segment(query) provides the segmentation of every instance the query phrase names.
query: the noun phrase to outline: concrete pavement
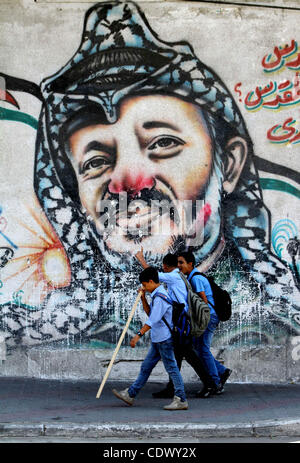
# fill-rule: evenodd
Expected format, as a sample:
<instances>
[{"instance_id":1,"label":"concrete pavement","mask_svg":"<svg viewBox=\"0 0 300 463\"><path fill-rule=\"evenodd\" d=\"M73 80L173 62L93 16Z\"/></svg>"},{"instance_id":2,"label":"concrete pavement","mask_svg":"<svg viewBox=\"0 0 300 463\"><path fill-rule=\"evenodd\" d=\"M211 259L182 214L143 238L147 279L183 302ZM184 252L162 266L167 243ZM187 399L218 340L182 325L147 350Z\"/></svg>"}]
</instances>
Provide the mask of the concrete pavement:
<instances>
[{"instance_id":1,"label":"concrete pavement","mask_svg":"<svg viewBox=\"0 0 300 463\"><path fill-rule=\"evenodd\" d=\"M99 383L88 381L45 380L26 378L15 378L1 377L0 382L0 438L9 436L24 437L42 436L98 438L177 438L241 437L300 436L300 384L247 384L231 383L227 384L224 394L206 399L195 399L195 394L199 387L197 383L186 383L186 391L190 409L183 411L164 411L163 406L171 401L170 399L153 399L151 393L162 388L162 383L148 382L136 399L134 406L130 407L115 397L111 392L112 388L122 389L129 385L123 382L107 381L100 399L96 399Z\"/></svg>"}]
</instances>

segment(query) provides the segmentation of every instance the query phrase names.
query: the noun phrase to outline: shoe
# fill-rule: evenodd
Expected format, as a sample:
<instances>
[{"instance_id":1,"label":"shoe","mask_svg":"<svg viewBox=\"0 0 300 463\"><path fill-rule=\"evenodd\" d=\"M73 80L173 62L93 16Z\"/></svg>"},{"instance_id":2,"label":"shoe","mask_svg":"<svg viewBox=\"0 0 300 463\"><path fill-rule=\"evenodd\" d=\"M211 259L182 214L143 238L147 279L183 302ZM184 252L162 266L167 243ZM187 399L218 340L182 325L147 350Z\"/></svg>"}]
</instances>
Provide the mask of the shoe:
<instances>
[{"instance_id":1,"label":"shoe","mask_svg":"<svg viewBox=\"0 0 300 463\"><path fill-rule=\"evenodd\" d=\"M211 386L206 386L205 384L202 390L197 392L196 395L197 398L208 398L212 396L213 395L219 395L223 393L224 391L223 385L220 383L219 385Z\"/></svg>"},{"instance_id":2,"label":"shoe","mask_svg":"<svg viewBox=\"0 0 300 463\"><path fill-rule=\"evenodd\" d=\"M160 391L152 393L153 398L173 398L174 396L174 389L171 389L167 387L166 388Z\"/></svg>"},{"instance_id":3,"label":"shoe","mask_svg":"<svg viewBox=\"0 0 300 463\"><path fill-rule=\"evenodd\" d=\"M130 397L128 392L128 388L122 391L118 391L115 389L112 390L113 394L118 398L122 400L128 404L129 405L133 405L134 399L135 398Z\"/></svg>"},{"instance_id":4,"label":"shoe","mask_svg":"<svg viewBox=\"0 0 300 463\"><path fill-rule=\"evenodd\" d=\"M220 377L220 383L223 387L230 376L232 372L232 370L227 368L224 372Z\"/></svg>"},{"instance_id":5,"label":"shoe","mask_svg":"<svg viewBox=\"0 0 300 463\"><path fill-rule=\"evenodd\" d=\"M203 389L197 392L196 395L197 398L206 398L210 397L213 393L214 389L213 387L209 387L204 385Z\"/></svg>"},{"instance_id":6,"label":"shoe","mask_svg":"<svg viewBox=\"0 0 300 463\"><path fill-rule=\"evenodd\" d=\"M212 388L212 394L217 395L219 395L223 393L224 392L224 388L222 384L221 385L221 381L218 385Z\"/></svg>"},{"instance_id":7,"label":"shoe","mask_svg":"<svg viewBox=\"0 0 300 463\"><path fill-rule=\"evenodd\" d=\"M172 403L164 407L165 410L187 410L188 408L188 402L186 401L181 401L180 397L176 396L174 396Z\"/></svg>"}]
</instances>

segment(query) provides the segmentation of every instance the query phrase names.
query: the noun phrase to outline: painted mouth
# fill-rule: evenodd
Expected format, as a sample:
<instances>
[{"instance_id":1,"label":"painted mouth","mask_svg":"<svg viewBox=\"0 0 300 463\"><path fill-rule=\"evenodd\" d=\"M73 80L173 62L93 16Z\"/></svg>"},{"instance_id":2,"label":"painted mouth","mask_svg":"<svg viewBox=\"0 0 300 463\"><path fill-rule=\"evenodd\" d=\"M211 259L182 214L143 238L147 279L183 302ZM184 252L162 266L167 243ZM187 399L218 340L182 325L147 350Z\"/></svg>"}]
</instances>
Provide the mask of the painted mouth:
<instances>
[{"instance_id":1,"label":"painted mouth","mask_svg":"<svg viewBox=\"0 0 300 463\"><path fill-rule=\"evenodd\" d=\"M168 215L167 212L163 213L162 211L156 210L148 206L131 213L116 213L116 226L117 226L130 235L136 235L140 236L147 235L147 236L151 235L154 227ZM170 216L170 222L172 219Z\"/></svg>"},{"instance_id":2,"label":"painted mouth","mask_svg":"<svg viewBox=\"0 0 300 463\"><path fill-rule=\"evenodd\" d=\"M108 189L108 183L100 201L99 206L104 212L98 214L98 231L107 237L110 235L116 235L125 236L127 240L136 240L155 235L160 235L185 236L187 240L194 240L203 235L205 226L211 214L211 208L209 204L203 202L203 200L186 200L179 201L170 187L159 180L153 189L144 189L135 194L126 193L114 194L110 193ZM110 212L107 214L107 208Z\"/></svg>"},{"instance_id":3,"label":"painted mouth","mask_svg":"<svg viewBox=\"0 0 300 463\"><path fill-rule=\"evenodd\" d=\"M128 238L142 236L148 236L152 234L153 229L157 230L162 228L161 225L166 222L167 217L169 217L169 223L175 222L179 220L176 206L176 199L172 192L162 181L160 185L156 185L156 188L148 189L144 189L135 194L126 193L114 194L110 193L107 186L105 191L99 203L99 209L104 211L98 214L99 221L102 229L106 228L106 232L111 233L119 229L121 235L128 235ZM109 218L110 226L104 227L104 223ZM105 203L109 212L103 207Z\"/></svg>"}]
</instances>

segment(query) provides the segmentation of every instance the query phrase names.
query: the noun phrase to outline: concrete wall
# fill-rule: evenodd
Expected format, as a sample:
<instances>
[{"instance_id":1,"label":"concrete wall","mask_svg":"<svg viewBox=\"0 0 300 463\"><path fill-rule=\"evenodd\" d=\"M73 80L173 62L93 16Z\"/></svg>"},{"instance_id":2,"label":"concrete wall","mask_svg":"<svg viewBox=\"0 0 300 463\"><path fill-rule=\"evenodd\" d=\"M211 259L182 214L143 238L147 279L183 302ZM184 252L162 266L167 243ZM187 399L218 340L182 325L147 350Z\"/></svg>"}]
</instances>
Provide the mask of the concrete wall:
<instances>
[{"instance_id":1,"label":"concrete wall","mask_svg":"<svg viewBox=\"0 0 300 463\"><path fill-rule=\"evenodd\" d=\"M143 246L148 263L160 265L162 254L189 246L196 256L197 267L213 275L233 298L233 315L229 322L220 323L213 342L214 355L234 370L233 381L300 381L299 224L300 64L299 10L295 1L225 2L142 2L136 6L114 5L112 11L102 4L86 13L95 5L92 1L0 0L0 183L0 376L17 375L44 378L102 378L135 298L140 267L133 255ZM129 339L147 319L139 305L111 375L113 379L135 377L148 346L148 335L135 350L129 348ZM154 222L153 199L174 201L178 218L165 214ZM125 194L136 215L128 213L126 227L119 209L108 209L119 205ZM192 204L196 207L196 215L187 227L188 217L183 215ZM167 378L159 365L152 375L159 381ZM197 379L192 369L184 364L184 378ZM101 212L112 212L101 222ZM146 216L139 215L138 206L146 211Z\"/></svg>"}]
</instances>

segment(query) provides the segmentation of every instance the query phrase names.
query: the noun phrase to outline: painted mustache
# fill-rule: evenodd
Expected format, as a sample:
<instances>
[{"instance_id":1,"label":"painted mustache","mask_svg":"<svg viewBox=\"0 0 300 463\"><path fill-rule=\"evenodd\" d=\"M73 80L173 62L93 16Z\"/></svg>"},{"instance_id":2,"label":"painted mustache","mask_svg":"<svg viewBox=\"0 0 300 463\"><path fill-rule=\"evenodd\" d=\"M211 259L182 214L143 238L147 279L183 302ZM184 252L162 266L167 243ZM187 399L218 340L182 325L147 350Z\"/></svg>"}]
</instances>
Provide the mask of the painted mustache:
<instances>
[{"instance_id":1,"label":"painted mustache","mask_svg":"<svg viewBox=\"0 0 300 463\"><path fill-rule=\"evenodd\" d=\"M128 193L115 194L108 191L108 188L99 203L98 217L101 224L108 231L112 231L116 226L126 230L128 236L133 235L149 235L151 227L156 220L168 213L169 219L175 223L179 223L179 216L176 205L176 200L171 193L163 191L156 187L151 189L143 189L137 193L132 194Z\"/></svg>"},{"instance_id":2,"label":"painted mustache","mask_svg":"<svg viewBox=\"0 0 300 463\"><path fill-rule=\"evenodd\" d=\"M185 200L179 201L173 193L172 189L162 182L158 182L152 189L143 189L137 193L122 193L118 194L112 193L106 188L103 198L99 201L99 205L97 225L98 232L108 237L111 233L125 235L128 240L135 239L133 240L142 239L147 236L160 235L171 235L178 238L180 236L185 237L190 245L200 245L203 240L204 228L211 214L211 205L201 200Z\"/></svg>"}]
</instances>

